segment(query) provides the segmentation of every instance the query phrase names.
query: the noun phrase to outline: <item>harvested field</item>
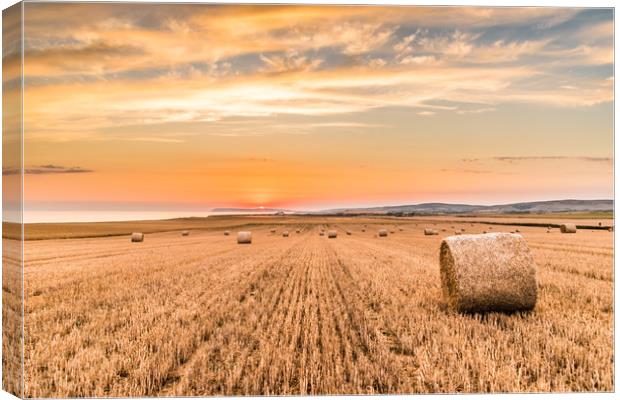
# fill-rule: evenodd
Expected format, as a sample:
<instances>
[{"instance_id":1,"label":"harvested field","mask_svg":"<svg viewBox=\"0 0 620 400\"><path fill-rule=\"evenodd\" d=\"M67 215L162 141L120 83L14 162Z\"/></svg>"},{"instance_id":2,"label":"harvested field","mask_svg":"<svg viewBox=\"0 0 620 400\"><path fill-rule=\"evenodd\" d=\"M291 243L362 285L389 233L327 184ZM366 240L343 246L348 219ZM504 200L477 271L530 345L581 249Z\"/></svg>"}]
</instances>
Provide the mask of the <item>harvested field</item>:
<instances>
[{"instance_id":1,"label":"harvested field","mask_svg":"<svg viewBox=\"0 0 620 400\"><path fill-rule=\"evenodd\" d=\"M402 218L397 223L404 231L378 240L375 236L380 228L396 223L390 218L245 217L191 225L155 233L144 223L125 224L126 236L108 236L105 229L79 226L80 235L91 230L101 237L58 239L74 234L59 224L36 228L36 239L25 243L25 395L30 397L239 395L488 392L613 391L613 232L583 230L577 235L563 235L556 229L518 226L537 264L538 300L533 313L458 314L447 308L440 289L439 246L446 233L467 226L468 234L488 230L487 224L436 220L439 235L425 236L419 220ZM252 246L238 246L235 235L223 236L223 228L252 231ZM320 229L355 232L332 240L319 235ZM148 233L148 238L138 245L130 243L129 233L136 230ZM300 233L285 240L270 231L300 229ZM495 226L493 232L516 230L514 226ZM181 237L182 229L192 229L191 236Z\"/></svg>"}]
</instances>

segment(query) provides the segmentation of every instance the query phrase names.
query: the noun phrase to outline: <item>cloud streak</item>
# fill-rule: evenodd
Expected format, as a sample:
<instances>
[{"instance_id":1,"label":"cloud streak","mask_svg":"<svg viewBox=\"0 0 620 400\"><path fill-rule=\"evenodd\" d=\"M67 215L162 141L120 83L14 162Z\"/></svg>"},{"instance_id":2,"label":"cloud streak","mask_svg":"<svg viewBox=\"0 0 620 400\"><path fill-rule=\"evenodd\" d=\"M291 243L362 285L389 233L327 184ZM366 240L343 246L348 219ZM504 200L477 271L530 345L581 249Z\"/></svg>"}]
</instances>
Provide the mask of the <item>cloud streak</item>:
<instances>
[{"instance_id":1,"label":"cloud streak","mask_svg":"<svg viewBox=\"0 0 620 400\"><path fill-rule=\"evenodd\" d=\"M93 172L95 171L79 167L65 167L48 164L39 166L24 168L23 173L26 175L36 175L59 174L72 174L89 173ZM19 168L8 167L3 169L3 176L12 175L17 175L21 173L21 169Z\"/></svg>"},{"instance_id":2,"label":"cloud streak","mask_svg":"<svg viewBox=\"0 0 620 400\"><path fill-rule=\"evenodd\" d=\"M470 163L474 163L491 160L492 161L496 161L508 163L516 163L526 161L577 161L601 163L613 163L613 158L609 157L578 156L494 156L496 157L482 158L464 158L460 159L461 162Z\"/></svg>"}]
</instances>

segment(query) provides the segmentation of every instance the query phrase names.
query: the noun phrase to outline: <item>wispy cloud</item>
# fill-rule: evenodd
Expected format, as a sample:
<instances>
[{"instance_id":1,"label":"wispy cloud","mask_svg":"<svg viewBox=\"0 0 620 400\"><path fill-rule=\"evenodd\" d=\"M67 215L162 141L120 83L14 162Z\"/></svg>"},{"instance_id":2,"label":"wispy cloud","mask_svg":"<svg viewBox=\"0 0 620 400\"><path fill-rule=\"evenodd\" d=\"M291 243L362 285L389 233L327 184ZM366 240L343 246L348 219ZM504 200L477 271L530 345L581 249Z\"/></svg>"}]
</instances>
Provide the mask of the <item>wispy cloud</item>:
<instances>
[{"instance_id":1,"label":"wispy cloud","mask_svg":"<svg viewBox=\"0 0 620 400\"><path fill-rule=\"evenodd\" d=\"M464 158L460 159L461 162L470 163L474 163L486 161L496 161L510 163L514 163L528 161L557 161L561 160L606 163L612 163L614 158L608 157L578 156L494 156L496 157L480 158Z\"/></svg>"},{"instance_id":2,"label":"wispy cloud","mask_svg":"<svg viewBox=\"0 0 620 400\"><path fill-rule=\"evenodd\" d=\"M24 168L24 174L36 175L51 174L67 174L86 173L95 172L92 170L86 169L79 167L65 167L53 165L44 165L32 167ZM16 175L22 173L20 168L10 168L3 168L3 175Z\"/></svg>"}]
</instances>

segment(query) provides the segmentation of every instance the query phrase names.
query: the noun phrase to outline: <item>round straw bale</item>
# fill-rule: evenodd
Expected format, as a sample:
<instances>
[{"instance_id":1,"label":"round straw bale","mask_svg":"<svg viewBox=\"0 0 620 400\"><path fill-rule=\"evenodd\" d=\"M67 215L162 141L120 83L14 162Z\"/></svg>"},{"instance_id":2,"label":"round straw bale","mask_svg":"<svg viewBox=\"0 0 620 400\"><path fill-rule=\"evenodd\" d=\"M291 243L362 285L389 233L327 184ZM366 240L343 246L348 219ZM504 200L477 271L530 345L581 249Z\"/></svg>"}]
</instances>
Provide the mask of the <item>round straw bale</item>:
<instances>
[{"instance_id":1,"label":"round straw bale","mask_svg":"<svg viewBox=\"0 0 620 400\"><path fill-rule=\"evenodd\" d=\"M288 231L284 231L282 234L283 237L289 237L289 233Z\"/></svg>"},{"instance_id":2,"label":"round straw bale","mask_svg":"<svg viewBox=\"0 0 620 400\"><path fill-rule=\"evenodd\" d=\"M577 231L576 225L572 223L565 223L560 225L560 231L563 233L576 233Z\"/></svg>"},{"instance_id":3,"label":"round straw bale","mask_svg":"<svg viewBox=\"0 0 620 400\"><path fill-rule=\"evenodd\" d=\"M182 236L189 236L189 232L188 230L184 230L183 232L182 230Z\"/></svg>"},{"instance_id":4,"label":"round straw bale","mask_svg":"<svg viewBox=\"0 0 620 400\"><path fill-rule=\"evenodd\" d=\"M276 232L276 229L272 229L269 231L273 234L277 233Z\"/></svg>"},{"instance_id":5,"label":"round straw bale","mask_svg":"<svg viewBox=\"0 0 620 400\"><path fill-rule=\"evenodd\" d=\"M352 232L349 230L347 230L346 233L348 235L352 235Z\"/></svg>"},{"instance_id":6,"label":"round straw bale","mask_svg":"<svg viewBox=\"0 0 620 400\"><path fill-rule=\"evenodd\" d=\"M613 227L609 227L608 230L609 232L613 232Z\"/></svg>"},{"instance_id":7,"label":"round straw bale","mask_svg":"<svg viewBox=\"0 0 620 400\"><path fill-rule=\"evenodd\" d=\"M300 229L296 229L296 233L298 234L302 232L301 231Z\"/></svg>"},{"instance_id":8,"label":"round straw bale","mask_svg":"<svg viewBox=\"0 0 620 400\"><path fill-rule=\"evenodd\" d=\"M454 232L454 235L461 235L462 233L462 232L457 230L457 231Z\"/></svg>"},{"instance_id":9,"label":"round straw bale","mask_svg":"<svg viewBox=\"0 0 620 400\"><path fill-rule=\"evenodd\" d=\"M513 311L534 309L537 297L536 267L527 244L522 236L505 233L490 233L482 235L464 235L445 238L442 242L440 250L440 271L443 294L449 306L460 312Z\"/></svg>"},{"instance_id":10,"label":"round straw bale","mask_svg":"<svg viewBox=\"0 0 620 400\"><path fill-rule=\"evenodd\" d=\"M393 234L396 232L394 230L390 230L390 233Z\"/></svg>"},{"instance_id":11,"label":"round straw bale","mask_svg":"<svg viewBox=\"0 0 620 400\"><path fill-rule=\"evenodd\" d=\"M230 235L230 231L226 230L225 232L224 230L224 235L226 236Z\"/></svg>"},{"instance_id":12,"label":"round straw bale","mask_svg":"<svg viewBox=\"0 0 620 400\"><path fill-rule=\"evenodd\" d=\"M437 230L428 228L424 229L424 234L427 235L438 235L438 234Z\"/></svg>"},{"instance_id":13,"label":"round straw bale","mask_svg":"<svg viewBox=\"0 0 620 400\"><path fill-rule=\"evenodd\" d=\"M465 228L461 228L461 231L464 232L465 232Z\"/></svg>"},{"instance_id":14,"label":"round straw bale","mask_svg":"<svg viewBox=\"0 0 620 400\"><path fill-rule=\"evenodd\" d=\"M399 228L399 231L403 231L404 229L403 228Z\"/></svg>"},{"instance_id":15,"label":"round straw bale","mask_svg":"<svg viewBox=\"0 0 620 400\"><path fill-rule=\"evenodd\" d=\"M238 244L251 244L252 242L252 233L248 231L239 231L237 235L237 240Z\"/></svg>"},{"instance_id":16,"label":"round straw bale","mask_svg":"<svg viewBox=\"0 0 620 400\"><path fill-rule=\"evenodd\" d=\"M144 234L143 233L135 232L131 234L131 242L143 242L144 238Z\"/></svg>"},{"instance_id":17,"label":"round straw bale","mask_svg":"<svg viewBox=\"0 0 620 400\"><path fill-rule=\"evenodd\" d=\"M329 230L328 233L328 238L337 238L337 231L335 230Z\"/></svg>"},{"instance_id":18,"label":"round straw bale","mask_svg":"<svg viewBox=\"0 0 620 400\"><path fill-rule=\"evenodd\" d=\"M320 231L319 234L320 236L324 236L324 231Z\"/></svg>"},{"instance_id":19,"label":"round straw bale","mask_svg":"<svg viewBox=\"0 0 620 400\"><path fill-rule=\"evenodd\" d=\"M440 230L443 232L446 232L446 229L445 228Z\"/></svg>"},{"instance_id":20,"label":"round straw bale","mask_svg":"<svg viewBox=\"0 0 620 400\"><path fill-rule=\"evenodd\" d=\"M378 232L378 236L381 237L387 237L388 235L388 231L385 229L380 229Z\"/></svg>"},{"instance_id":21,"label":"round straw bale","mask_svg":"<svg viewBox=\"0 0 620 400\"><path fill-rule=\"evenodd\" d=\"M362 229L361 232L366 232L366 229Z\"/></svg>"}]
</instances>

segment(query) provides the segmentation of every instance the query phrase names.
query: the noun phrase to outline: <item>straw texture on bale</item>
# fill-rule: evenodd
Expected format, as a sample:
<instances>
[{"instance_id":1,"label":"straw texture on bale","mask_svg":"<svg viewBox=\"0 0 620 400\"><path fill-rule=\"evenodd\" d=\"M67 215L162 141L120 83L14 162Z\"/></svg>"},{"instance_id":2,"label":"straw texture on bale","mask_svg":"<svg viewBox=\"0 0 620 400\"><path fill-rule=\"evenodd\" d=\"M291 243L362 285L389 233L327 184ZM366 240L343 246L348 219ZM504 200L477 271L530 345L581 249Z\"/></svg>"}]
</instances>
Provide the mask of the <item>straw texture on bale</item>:
<instances>
[{"instance_id":1,"label":"straw texture on bale","mask_svg":"<svg viewBox=\"0 0 620 400\"><path fill-rule=\"evenodd\" d=\"M328 238L337 238L337 231L333 230L329 230L331 231L328 231Z\"/></svg>"},{"instance_id":2,"label":"straw texture on bale","mask_svg":"<svg viewBox=\"0 0 620 400\"><path fill-rule=\"evenodd\" d=\"M134 232L131 236L131 242L142 242L144 239L144 235L143 233Z\"/></svg>"},{"instance_id":3,"label":"straw texture on bale","mask_svg":"<svg viewBox=\"0 0 620 400\"><path fill-rule=\"evenodd\" d=\"M427 235L438 235L438 231L434 229L427 228L425 229L424 230L424 234Z\"/></svg>"},{"instance_id":4,"label":"straw texture on bale","mask_svg":"<svg viewBox=\"0 0 620 400\"><path fill-rule=\"evenodd\" d=\"M459 312L516 311L533 309L536 303L537 295L536 267L527 244L522 236L506 233L491 233L487 234L453 236L443 239L440 250L440 271L443 294L449 306Z\"/></svg>"},{"instance_id":5,"label":"straw texture on bale","mask_svg":"<svg viewBox=\"0 0 620 400\"><path fill-rule=\"evenodd\" d=\"M183 231L182 232L182 236L189 236L189 231L187 230Z\"/></svg>"},{"instance_id":6,"label":"straw texture on bale","mask_svg":"<svg viewBox=\"0 0 620 400\"><path fill-rule=\"evenodd\" d=\"M284 231L282 234L283 237L289 237L289 233L288 231Z\"/></svg>"},{"instance_id":7,"label":"straw texture on bale","mask_svg":"<svg viewBox=\"0 0 620 400\"><path fill-rule=\"evenodd\" d=\"M252 242L252 236L251 232L247 231L239 231L237 235L237 240L238 244L251 244Z\"/></svg>"},{"instance_id":8,"label":"straw texture on bale","mask_svg":"<svg viewBox=\"0 0 620 400\"><path fill-rule=\"evenodd\" d=\"M387 237L388 235L388 234L387 230L383 229L380 229L378 233L379 237Z\"/></svg>"},{"instance_id":9,"label":"straw texture on bale","mask_svg":"<svg viewBox=\"0 0 620 400\"><path fill-rule=\"evenodd\" d=\"M577 231L576 225L571 223L565 223L560 225L560 231L563 233L576 233Z\"/></svg>"}]
</instances>

